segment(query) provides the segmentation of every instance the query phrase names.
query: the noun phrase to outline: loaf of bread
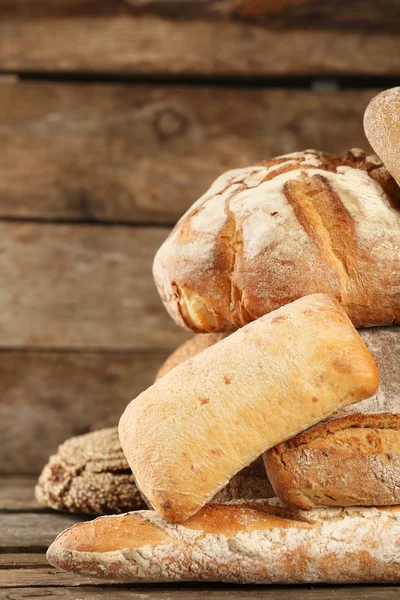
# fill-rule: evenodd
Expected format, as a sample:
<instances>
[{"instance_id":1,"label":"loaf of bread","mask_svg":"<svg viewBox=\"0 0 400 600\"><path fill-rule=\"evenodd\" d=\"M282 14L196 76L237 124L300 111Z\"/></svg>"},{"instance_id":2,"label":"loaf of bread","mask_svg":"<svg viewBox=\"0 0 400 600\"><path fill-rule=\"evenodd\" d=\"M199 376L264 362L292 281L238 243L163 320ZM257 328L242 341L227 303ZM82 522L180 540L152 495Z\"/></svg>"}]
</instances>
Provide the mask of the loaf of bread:
<instances>
[{"instance_id":1,"label":"loaf of bread","mask_svg":"<svg viewBox=\"0 0 400 600\"><path fill-rule=\"evenodd\" d=\"M118 516L102 517L88 523L80 523L60 534L47 551L48 561L56 567L79 574L119 582L135 583L196 581L223 582L243 584L368 583L400 583L400 508L337 508L315 509L305 515L264 502L238 505L209 504L183 525L172 524L152 511L142 511Z\"/></svg>"},{"instance_id":2,"label":"loaf of bread","mask_svg":"<svg viewBox=\"0 0 400 600\"><path fill-rule=\"evenodd\" d=\"M361 400L375 393L378 385L378 374L372 356L338 303L321 293L296 301L248 325L172 370L129 404L120 420L119 433L122 447L140 488L155 510L172 521L183 522L214 496L242 468L249 465L266 450L325 418L341 406Z\"/></svg>"},{"instance_id":3,"label":"loaf of bread","mask_svg":"<svg viewBox=\"0 0 400 600\"><path fill-rule=\"evenodd\" d=\"M156 381L171 370L183 362L195 356L204 350L210 347L228 335L220 332L220 334L199 334L194 336L190 339L182 344L173 352L171 354L161 366L157 373L155 380Z\"/></svg>"},{"instance_id":4,"label":"loaf of bread","mask_svg":"<svg viewBox=\"0 0 400 600\"><path fill-rule=\"evenodd\" d=\"M266 469L271 483L276 494L288 506L309 510L316 506L375 506L400 504L400 414L383 413L372 415L357 414L332 421L328 424L317 426L284 443L278 445L264 454Z\"/></svg>"},{"instance_id":5,"label":"loaf of bread","mask_svg":"<svg viewBox=\"0 0 400 600\"><path fill-rule=\"evenodd\" d=\"M382 92L372 99L366 110L364 117L364 127L366 135L372 147L382 160L389 171L400 186L400 156L399 152L400 144L400 87L396 87Z\"/></svg>"},{"instance_id":6,"label":"loaf of bread","mask_svg":"<svg viewBox=\"0 0 400 600\"><path fill-rule=\"evenodd\" d=\"M39 503L54 509L73 513L106 514L118 513L145 508L145 505L136 486L131 470L125 458L119 441L117 427L112 427L87 434L70 438L59 447L56 454L50 457L39 478L35 491L35 496Z\"/></svg>"},{"instance_id":7,"label":"loaf of bread","mask_svg":"<svg viewBox=\"0 0 400 600\"><path fill-rule=\"evenodd\" d=\"M286 155L249 167L230 171L219 177L207 192L182 217L155 256L153 269L154 277L161 297L169 313L179 325L200 332L226 331L240 327L300 297L317 292L326 293L340 302L355 325L361 327L400 323L400 189L376 156L368 156L357 148L342 158L310 150Z\"/></svg>"},{"instance_id":8,"label":"loaf of bread","mask_svg":"<svg viewBox=\"0 0 400 600\"><path fill-rule=\"evenodd\" d=\"M369 328L359 330L359 334L370 350L377 364L380 377L380 383L378 391L375 395L356 404L348 405L340 409L329 417L329 419L334 419L357 413L367 414L386 413L400 413L400 327L391 327Z\"/></svg>"},{"instance_id":9,"label":"loaf of bread","mask_svg":"<svg viewBox=\"0 0 400 600\"><path fill-rule=\"evenodd\" d=\"M102 515L126 512L147 508L137 488L130 468L125 458L119 441L117 427L112 427L87 434L70 438L59 447L56 454L52 455L42 471L35 489L35 497L39 503L52 509L64 512ZM263 499L273 497L274 493L267 477L262 456L253 464L237 473L217 495L214 501L223 502L241 499Z\"/></svg>"},{"instance_id":10,"label":"loaf of bread","mask_svg":"<svg viewBox=\"0 0 400 600\"><path fill-rule=\"evenodd\" d=\"M282 501L291 506L306 510L322 505L400 505L400 327L388 327L360 330L360 334L372 353L378 365L380 376L380 385L377 394L356 404L346 406L328 417L324 422L263 454L266 468L276 493Z\"/></svg>"}]
</instances>

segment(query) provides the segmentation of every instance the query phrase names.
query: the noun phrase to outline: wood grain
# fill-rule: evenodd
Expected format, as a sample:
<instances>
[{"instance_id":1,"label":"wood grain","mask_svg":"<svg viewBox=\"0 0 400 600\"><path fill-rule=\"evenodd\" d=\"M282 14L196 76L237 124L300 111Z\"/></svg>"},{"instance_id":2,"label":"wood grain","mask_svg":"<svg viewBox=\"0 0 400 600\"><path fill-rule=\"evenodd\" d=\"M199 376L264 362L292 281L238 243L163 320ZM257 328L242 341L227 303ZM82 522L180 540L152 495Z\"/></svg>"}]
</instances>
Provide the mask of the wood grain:
<instances>
[{"instance_id":1,"label":"wood grain","mask_svg":"<svg viewBox=\"0 0 400 600\"><path fill-rule=\"evenodd\" d=\"M23 516L18 513L4 513L0 515L0 525L1 529L0 544L0 553L9 552L45 552L50 544L60 532L80 521L89 520L87 515L69 515L43 512L39 514L35 513L24 513Z\"/></svg>"},{"instance_id":2,"label":"wood grain","mask_svg":"<svg viewBox=\"0 0 400 600\"><path fill-rule=\"evenodd\" d=\"M0 512L18 512L23 511L42 512L46 509L38 504L34 497L34 487L38 477L28 475L16 476L0 476ZM1 556L0 554L0 568L2 567Z\"/></svg>"},{"instance_id":3,"label":"wood grain","mask_svg":"<svg viewBox=\"0 0 400 600\"><path fill-rule=\"evenodd\" d=\"M340 30L347 27L360 30L370 29L373 24L374 30L397 31L400 20L397 0L380 0L379 4L371 1L349 0L345 3L341 0L332 0L328 2L321 0L115 0L111 3L107 0L63 0L56 3L51 0L0 0L0 17L27 18L33 19L55 17L59 18L88 16L107 17L125 15L138 17L153 16L184 20L203 19L213 20L254 19L263 24L276 27L302 27L313 28L318 27Z\"/></svg>"},{"instance_id":4,"label":"wood grain","mask_svg":"<svg viewBox=\"0 0 400 600\"><path fill-rule=\"evenodd\" d=\"M146 85L88 85L16 82L0 84L0 217L138 223L174 223L223 170L248 165L267 157L312 147L322 150L343 153L353 146L369 147L363 132L362 121L364 109L378 90L316 92L307 90L288 90Z\"/></svg>"},{"instance_id":5,"label":"wood grain","mask_svg":"<svg viewBox=\"0 0 400 600\"><path fill-rule=\"evenodd\" d=\"M105 600L110 598L118 600L225 600L242 600L245 596L246 600L284 600L288 598L294 600L398 600L399 588L395 586L337 586L333 587L321 586L317 587L287 586L238 586L203 584L160 585L126 586L110 586L102 584L87 586L82 582L82 587L78 589L70 585L65 587L55 587L58 572L54 570L54 576L48 578L49 582L47 586L23 587L23 574L20 578L21 586L17 585L13 590L8 587L0 589L0 600L26 600L31 598L73 600Z\"/></svg>"},{"instance_id":6,"label":"wood grain","mask_svg":"<svg viewBox=\"0 0 400 600\"><path fill-rule=\"evenodd\" d=\"M115 353L61 352L15 352L1 352L0 369L0 473L39 473L51 455L63 441L70 437L116 424L129 401L150 385L159 366L166 357L166 353L140 354L119 352ZM0 510L6 501L4 487L0 494ZM14 487L14 498L18 490Z\"/></svg>"},{"instance_id":7,"label":"wood grain","mask_svg":"<svg viewBox=\"0 0 400 600\"><path fill-rule=\"evenodd\" d=\"M117 74L140 76L263 77L297 75L398 75L400 68L400 40L396 29L390 33L382 33L373 27L373 20L361 30L344 28L339 37L336 29L326 29L329 19L325 18L325 28L307 30L303 25L311 20L307 18L291 29L267 28L256 22L199 18L191 19L175 19L154 15L136 15L134 9L128 11L120 4L93 15L95 2L85 2L82 12L75 3L71 12L61 4L61 9L52 8L47 12L50 2L44 3L38 19L30 1L24 7L10 10L10 2L3 3L3 12L0 22L0 70L4 72L39 72Z\"/></svg>"},{"instance_id":8,"label":"wood grain","mask_svg":"<svg viewBox=\"0 0 400 600\"><path fill-rule=\"evenodd\" d=\"M151 274L153 256L169 230L161 228L103 227L16 223L4 223L0 224L0 246L2 281L0 297L0 348L60 348L116 350L170 349L176 347L186 336L168 316L158 296Z\"/></svg>"}]
</instances>

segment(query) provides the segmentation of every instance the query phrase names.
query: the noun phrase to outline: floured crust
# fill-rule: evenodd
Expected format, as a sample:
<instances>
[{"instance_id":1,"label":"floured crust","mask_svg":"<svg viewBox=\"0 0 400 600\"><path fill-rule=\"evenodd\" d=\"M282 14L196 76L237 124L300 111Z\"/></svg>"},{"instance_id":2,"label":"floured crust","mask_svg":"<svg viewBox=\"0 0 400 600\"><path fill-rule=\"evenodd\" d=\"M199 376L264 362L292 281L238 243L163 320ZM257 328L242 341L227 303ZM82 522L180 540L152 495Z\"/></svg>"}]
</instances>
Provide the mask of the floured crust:
<instances>
[{"instance_id":1,"label":"floured crust","mask_svg":"<svg viewBox=\"0 0 400 600\"><path fill-rule=\"evenodd\" d=\"M326 424L318 425L288 441L278 445L263 455L267 472L275 492L282 501L293 507L309 510L315 506L373 506L400 504L400 414L382 413L380 414L356 414L334 420Z\"/></svg>"},{"instance_id":2,"label":"floured crust","mask_svg":"<svg viewBox=\"0 0 400 600\"><path fill-rule=\"evenodd\" d=\"M356 332L339 304L324 295L318 294L301 299L257 320L175 368L130 403L120 420L119 433L122 446L140 488L156 510L172 521L183 522L214 496L239 470L253 462L262 452L325 418L341 406L362 400L376 392L378 381L377 369L371 354Z\"/></svg>"},{"instance_id":3,"label":"floured crust","mask_svg":"<svg viewBox=\"0 0 400 600\"><path fill-rule=\"evenodd\" d=\"M356 326L387 325L400 323L400 189L377 157L356 149L341 158L312 150L285 155L257 165L224 173L180 220L155 257L153 271L158 290L168 311L179 325L200 332L228 331L242 326L297 298L317 292L326 293L339 301Z\"/></svg>"},{"instance_id":4,"label":"floured crust","mask_svg":"<svg viewBox=\"0 0 400 600\"><path fill-rule=\"evenodd\" d=\"M391 174L400 186L400 157L399 153L400 143L400 87L396 87L382 92L372 99L365 112L364 119L364 127L366 135L371 145L382 160Z\"/></svg>"},{"instance_id":5,"label":"floured crust","mask_svg":"<svg viewBox=\"0 0 400 600\"><path fill-rule=\"evenodd\" d=\"M119 516L103 517L89 523L80 523L60 534L48 550L47 557L52 565L75 573L119 582L142 583L154 582L215 581L244 584L339 583L400 583L400 551L398 543L400 532L400 507L384 508L336 508L316 509L306 514L280 507L274 500L268 502L246 503L237 505L209 504L183 525L172 524L152 511L142 511Z\"/></svg>"}]
</instances>

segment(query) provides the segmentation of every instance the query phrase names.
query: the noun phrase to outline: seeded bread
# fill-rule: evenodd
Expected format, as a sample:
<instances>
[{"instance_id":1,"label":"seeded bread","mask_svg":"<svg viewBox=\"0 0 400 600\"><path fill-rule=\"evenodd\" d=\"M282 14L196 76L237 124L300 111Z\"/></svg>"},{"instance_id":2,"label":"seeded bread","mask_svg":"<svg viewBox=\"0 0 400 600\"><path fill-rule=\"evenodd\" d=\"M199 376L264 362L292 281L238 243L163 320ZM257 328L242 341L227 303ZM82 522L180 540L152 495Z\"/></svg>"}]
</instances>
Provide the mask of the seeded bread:
<instances>
[{"instance_id":1,"label":"seeded bread","mask_svg":"<svg viewBox=\"0 0 400 600\"><path fill-rule=\"evenodd\" d=\"M125 458L120 444L116 426L69 439L60 446L57 453L51 457L42 472L35 490L36 499L42 504L57 510L75 513L100 514L107 514L118 513L146 508L136 486L131 470Z\"/></svg>"},{"instance_id":2,"label":"seeded bread","mask_svg":"<svg viewBox=\"0 0 400 600\"><path fill-rule=\"evenodd\" d=\"M182 217L157 253L154 261L153 272L158 291L169 313L180 326L199 332L228 331L242 326L300 297L317 292L323 292L338 300L357 327L400 324L400 188L377 157L355 148L342 158L312 150L285 155L256 165L228 172L219 177L211 187Z\"/></svg>"},{"instance_id":3,"label":"seeded bread","mask_svg":"<svg viewBox=\"0 0 400 600\"><path fill-rule=\"evenodd\" d=\"M335 508L315 509L306 514L282 508L267 502L238 505L209 504L183 525L172 524L152 511L143 511L117 516L103 517L89 523L80 523L60 534L47 551L48 561L56 567L79 574L118 582L133 583L198 581L221 582L240 584L311 584L400 583L400 508Z\"/></svg>"}]
</instances>

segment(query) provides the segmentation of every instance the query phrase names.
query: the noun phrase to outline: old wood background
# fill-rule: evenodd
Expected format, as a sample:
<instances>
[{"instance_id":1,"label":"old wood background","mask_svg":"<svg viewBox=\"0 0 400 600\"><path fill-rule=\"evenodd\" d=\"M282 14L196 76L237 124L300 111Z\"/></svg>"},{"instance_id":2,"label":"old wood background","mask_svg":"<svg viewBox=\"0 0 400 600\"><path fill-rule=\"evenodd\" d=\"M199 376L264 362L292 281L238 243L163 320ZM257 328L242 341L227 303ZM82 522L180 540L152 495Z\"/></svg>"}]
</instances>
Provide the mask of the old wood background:
<instances>
[{"instance_id":1,"label":"old wood background","mask_svg":"<svg viewBox=\"0 0 400 600\"><path fill-rule=\"evenodd\" d=\"M126 403L150 383L159 364L186 336L167 316L151 279L152 257L177 219L222 170L245 165L269 156L312 147L341 154L352 147L368 147L362 129L362 114L370 98L381 89L400 82L400 9L398 0L371 1L263 0L0 0L0 473L36 474L59 443L69 436L116 423Z\"/></svg>"}]
</instances>

